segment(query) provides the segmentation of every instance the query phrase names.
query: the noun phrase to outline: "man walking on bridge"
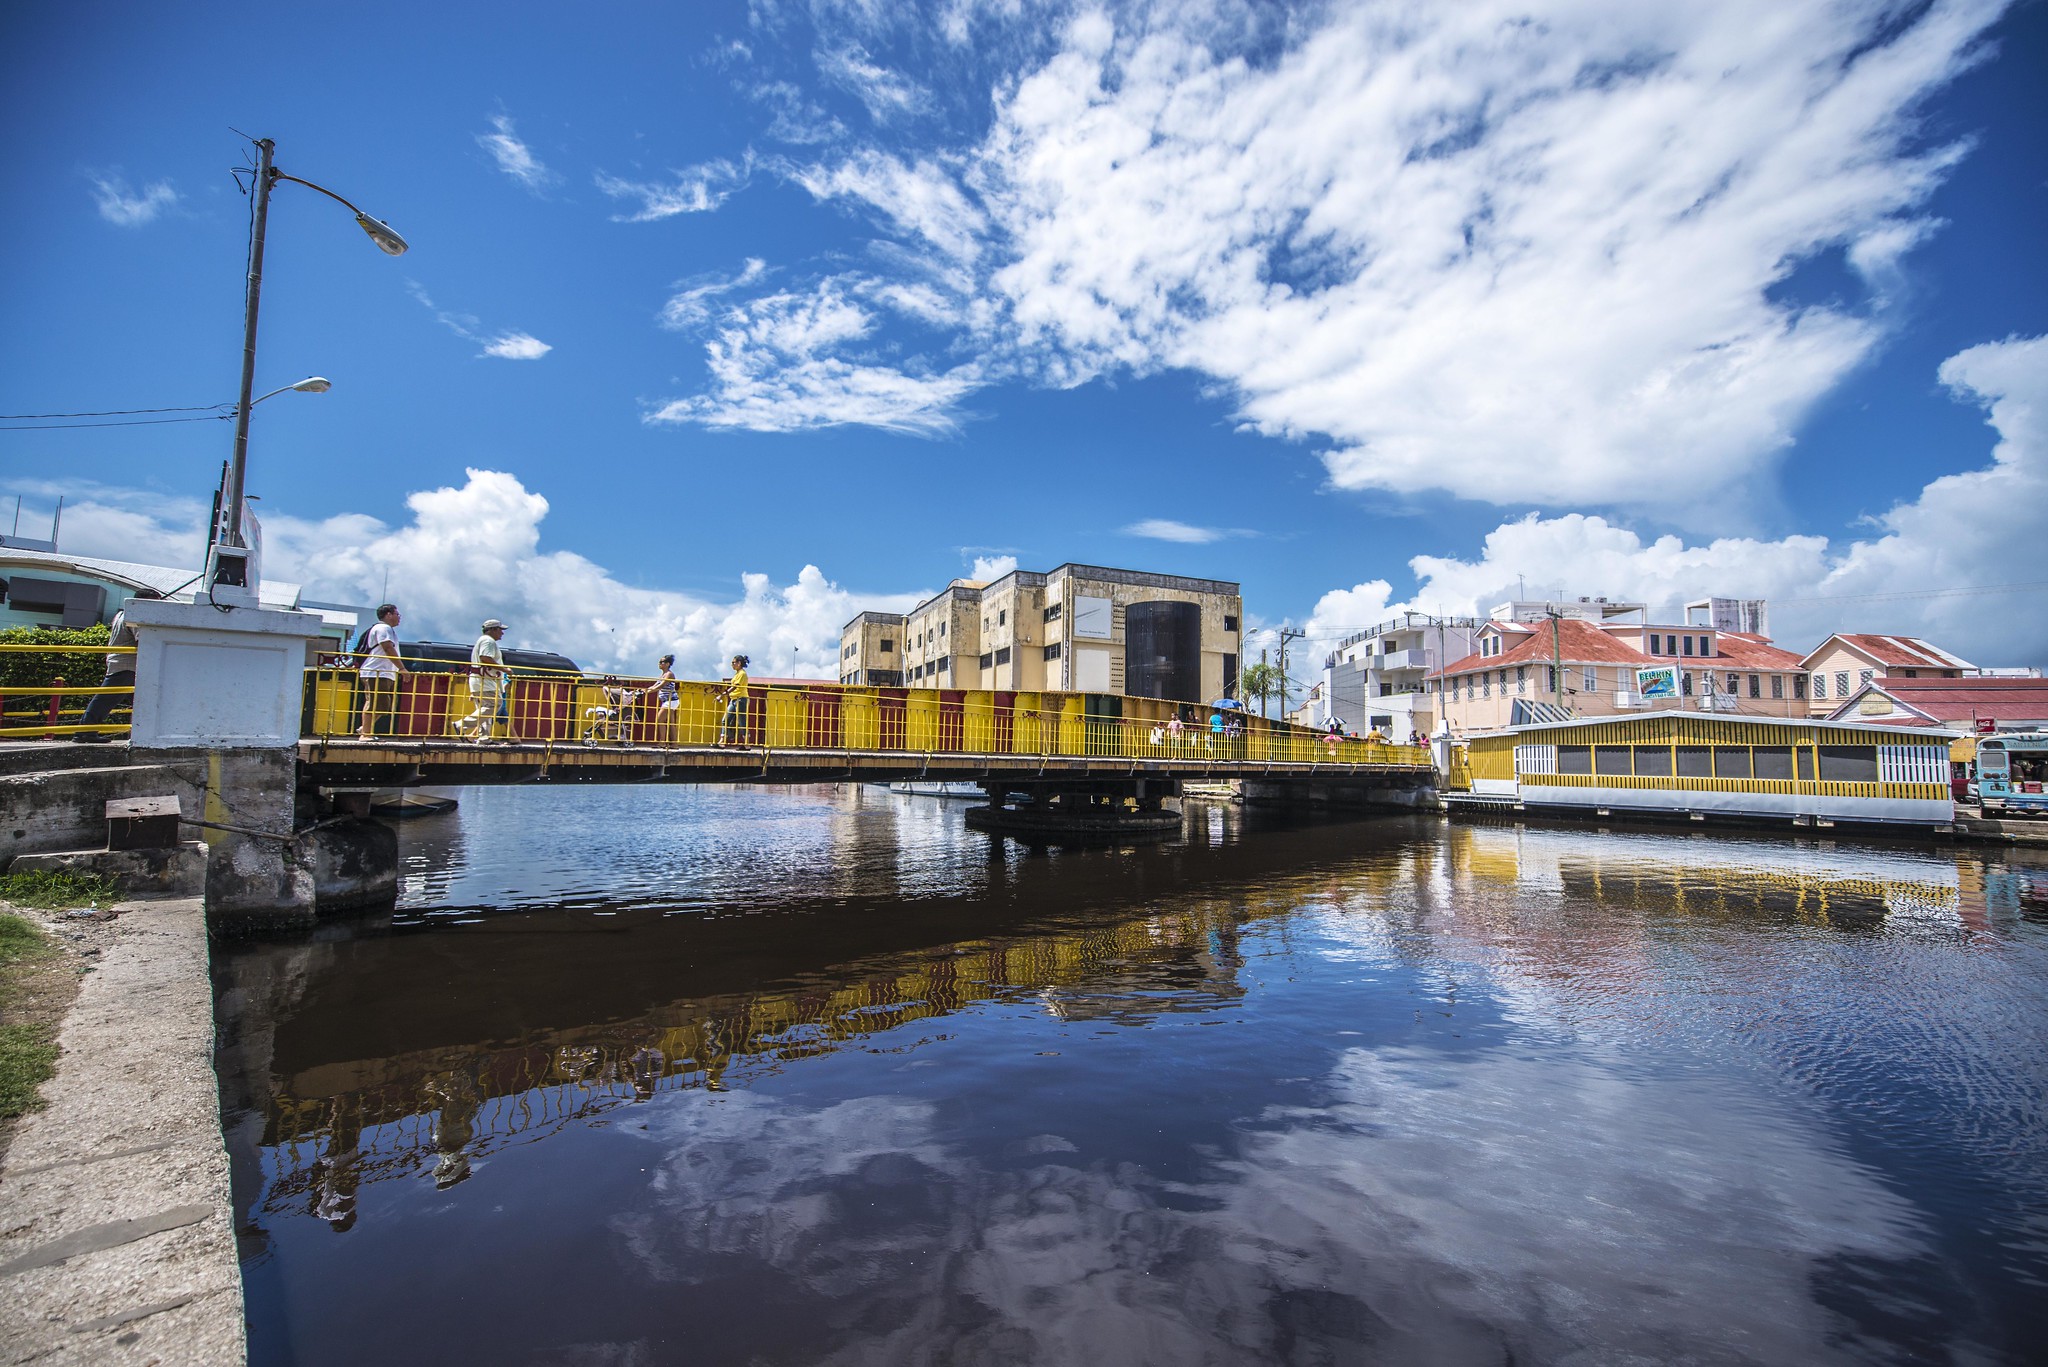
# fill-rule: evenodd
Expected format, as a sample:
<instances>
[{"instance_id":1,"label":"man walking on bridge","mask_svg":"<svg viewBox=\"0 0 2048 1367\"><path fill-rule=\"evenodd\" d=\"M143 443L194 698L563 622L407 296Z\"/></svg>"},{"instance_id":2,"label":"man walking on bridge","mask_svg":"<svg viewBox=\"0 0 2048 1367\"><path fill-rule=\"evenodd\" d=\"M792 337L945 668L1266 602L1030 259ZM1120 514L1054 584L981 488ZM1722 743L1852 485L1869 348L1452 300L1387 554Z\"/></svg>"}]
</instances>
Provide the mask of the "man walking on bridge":
<instances>
[{"instance_id":1,"label":"man walking on bridge","mask_svg":"<svg viewBox=\"0 0 2048 1367\"><path fill-rule=\"evenodd\" d=\"M473 741L480 745L493 737L496 721L505 713L508 673L500 643L506 629L504 623L494 618L482 622L480 636L473 647L469 683L473 705L473 711L454 725L459 735L467 735L474 728Z\"/></svg>"},{"instance_id":2,"label":"man walking on bridge","mask_svg":"<svg viewBox=\"0 0 2048 1367\"><path fill-rule=\"evenodd\" d=\"M367 741L377 739L373 727L378 723L388 726L395 706L399 675L412 672L400 660L395 629L402 617L394 604L384 603L376 610L377 621L365 634L359 646L358 673L363 699L358 738Z\"/></svg>"}]
</instances>

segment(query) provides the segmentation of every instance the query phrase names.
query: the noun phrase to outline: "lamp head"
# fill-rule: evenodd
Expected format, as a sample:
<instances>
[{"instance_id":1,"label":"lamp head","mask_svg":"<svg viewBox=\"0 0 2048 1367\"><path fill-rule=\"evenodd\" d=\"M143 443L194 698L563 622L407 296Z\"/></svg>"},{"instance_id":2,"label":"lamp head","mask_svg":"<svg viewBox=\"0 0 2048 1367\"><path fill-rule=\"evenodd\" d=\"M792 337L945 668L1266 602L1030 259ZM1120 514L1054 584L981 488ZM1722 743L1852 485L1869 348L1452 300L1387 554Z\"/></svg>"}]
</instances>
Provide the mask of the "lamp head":
<instances>
[{"instance_id":1,"label":"lamp head","mask_svg":"<svg viewBox=\"0 0 2048 1367\"><path fill-rule=\"evenodd\" d=\"M358 224L381 250L392 256L403 255L408 249L408 243L387 224L358 211L356 218Z\"/></svg>"},{"instance_id":2,"label":"lamp head","mask_svg":"<svg viewBox=\"0 0 2048 1367\"><path fill-rule=\"evenodd\" d=\"M315 393L326 393L332 388L331 383L327 378L315 376L302 380L289 387L296 392Z\"/></svg>"}]
</instances>

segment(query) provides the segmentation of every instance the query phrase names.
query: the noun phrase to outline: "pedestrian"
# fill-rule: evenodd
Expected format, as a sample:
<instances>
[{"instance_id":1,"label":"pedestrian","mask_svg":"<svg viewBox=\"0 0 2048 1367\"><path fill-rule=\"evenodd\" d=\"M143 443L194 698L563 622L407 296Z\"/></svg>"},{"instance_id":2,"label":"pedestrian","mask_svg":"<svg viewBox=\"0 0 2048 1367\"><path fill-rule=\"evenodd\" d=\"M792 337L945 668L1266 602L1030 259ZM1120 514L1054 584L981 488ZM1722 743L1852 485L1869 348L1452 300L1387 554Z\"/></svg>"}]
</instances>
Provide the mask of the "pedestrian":
<instances>
[{"instance_id":1,"label":"pedestrian","mask_svg":"<svg viewBox=\"0 0 2048 1367\"><path fill-rule=\"evenodd\" d=\"M731 658L730 665L734 672L725 689L726 704L719 728L717 745L726 746L729 736L737 736L739 743L745 744L747 740L748 678L746 671L750 659L744 655L736 655Z\"/></svg>"},{"instance_id":2,"label":"pedestrian","mask_svg":"<svg viewBox=\"0 0 2048 1367\"><path fill-rule=\"evenodd\" d=\"M125 607L115 614L110 625L109 653L106 658L101 688L125 687L131 690L125 700L118 694L97 693L89 699L81 724L87 727L103 724L124 701L132 706L135 671L134 649L138 645L135 629L127 622ZM72 741L82 743L105 743L113 738L97 731L82 731L71 734ZM154 590L138 589L130 599L156 600L162 596Z\"/></svg>"},{"instance_id":3,"label":"pedestrian","mask_svg":"<svg viewBox=\"0 0 2048 1367\"><path fill-rule=\"evenodd\" d=\"M394 604L384 603L376 611L376 621L365 634L359 646L358 676L363 698L358 739L368 741L376 739L375 726L389 727L396 702L399 678L412 673L400 657L396 633L402 615Z\"/></svg>"},{"instance_id":4,"label":"pedestrian","mask_svg":"<svg viewBox=\"0 0 2048 1367\"><path fill-rule=\"evenodd\" d=\"M472 706L472 712L454 725L455 732L481 745L493 738L497 720L505 715L509 688L509 679L501 644L507 626L501 621L492 617L481 624L479 637L472 649L469 683Z\"/></svg>"}]
</instances>

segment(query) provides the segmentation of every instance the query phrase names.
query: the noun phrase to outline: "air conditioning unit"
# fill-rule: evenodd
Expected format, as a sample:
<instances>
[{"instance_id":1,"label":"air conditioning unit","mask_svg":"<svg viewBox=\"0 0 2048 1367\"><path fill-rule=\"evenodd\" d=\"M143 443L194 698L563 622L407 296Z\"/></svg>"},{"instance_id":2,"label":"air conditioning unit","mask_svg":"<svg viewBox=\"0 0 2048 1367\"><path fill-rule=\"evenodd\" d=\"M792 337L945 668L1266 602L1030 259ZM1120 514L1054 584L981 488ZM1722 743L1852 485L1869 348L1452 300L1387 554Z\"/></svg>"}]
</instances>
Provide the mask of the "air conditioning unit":
<instances>
[{"instance_id":1,"label":"air conditioning unit","mask_svg":"<svg viewBox=\"0 0 2048 1367\"><path fill-rule=\"evenodd\" d=\"M1614 696L1615 707L1624 708L1632 708L1645 706L1645 699L1639 694L1629 690L1618 690Z\"/></svg>"}]
</instances>

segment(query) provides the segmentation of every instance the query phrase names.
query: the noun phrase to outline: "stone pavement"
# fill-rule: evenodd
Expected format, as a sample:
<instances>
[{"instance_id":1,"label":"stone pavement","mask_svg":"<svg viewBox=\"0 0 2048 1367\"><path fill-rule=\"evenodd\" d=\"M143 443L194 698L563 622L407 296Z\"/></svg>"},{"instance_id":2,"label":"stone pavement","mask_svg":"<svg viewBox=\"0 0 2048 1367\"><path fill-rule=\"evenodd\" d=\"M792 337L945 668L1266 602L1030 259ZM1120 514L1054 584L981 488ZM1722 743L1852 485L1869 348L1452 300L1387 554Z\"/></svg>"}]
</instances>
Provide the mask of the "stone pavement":
<instances>
[{"instance_id":1,"label":"stone pavement","mask_svg":"<svg viewBox=\"0 0 2048 1367\"><path fill-rule=\"evenodd\" d=\"M228 1162L218 1117L218 1089L213 1064L214 1021L204 909L195 898L123 903L117 918L94 931L102 952L59 1032L58 1074L42 1088L48 1107L24 1119L0 1171L0 1363L230 1366L246 1361L242 1290L232 1223Z\"/></svg>"}]
</instances>

